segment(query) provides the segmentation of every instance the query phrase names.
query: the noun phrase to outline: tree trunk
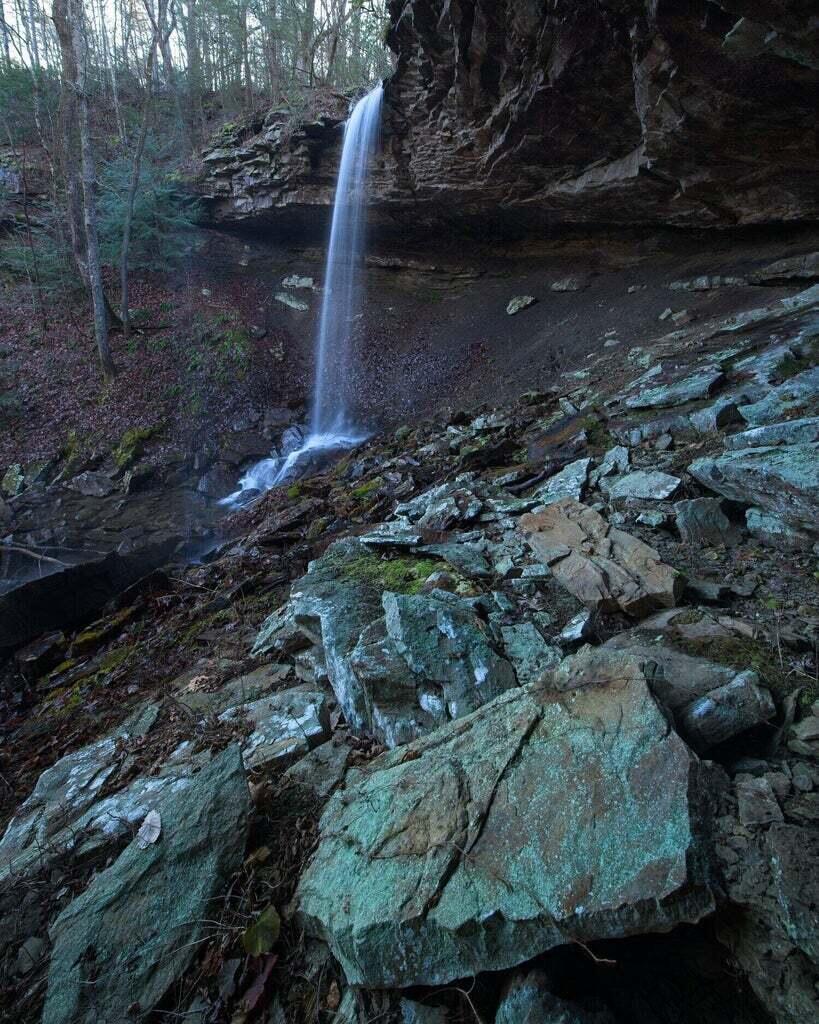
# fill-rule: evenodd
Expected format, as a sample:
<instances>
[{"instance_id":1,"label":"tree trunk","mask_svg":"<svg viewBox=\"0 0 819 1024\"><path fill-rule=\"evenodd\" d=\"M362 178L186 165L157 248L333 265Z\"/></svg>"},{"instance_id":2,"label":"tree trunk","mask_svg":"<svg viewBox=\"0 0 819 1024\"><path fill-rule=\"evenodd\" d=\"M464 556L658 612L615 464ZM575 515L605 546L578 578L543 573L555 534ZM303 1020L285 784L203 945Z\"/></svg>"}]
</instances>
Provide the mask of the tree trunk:
<instances>
[{"instance_id":1,"label":"tree trunk","mask_svg":"<svg viewBox=\"0 0 819 1024\"><path fill-rule=\"evenodd\" d=\"M131 179L127 199L123 229L120 275L121 279L121 318L124 336L127 337L129 332L129 286L128 267L131 232L135 199L138 189L142 158L146 142L152 105L154 66L158 40L157 30L155 26L146 66L146 95L141 126L133 158ZM163 8L163 0L160 0L160 12ZM161 15L160 22L165 19Z\"/></svg>"},{"instance_id":2,"label":"tree trunk","mask_svg":"<svg viewBox=\"0 0 819 1024\"><path fill-rule=\"evenodd\" d=\"M106 381L114 377L116 370L110 350L108 335L108 305L104 294L97 229L94 158L91 142L88 100L86 89L86 43L81 0L54 0L53 17L60 41L63 62L62 75L63 94L61 108L64 143L64 167L68 196L69 228L75 260L91 294L96 343L103 375ZM75 134L79 135L80 163L73 142Z\"/></svg>"}]
</instances>

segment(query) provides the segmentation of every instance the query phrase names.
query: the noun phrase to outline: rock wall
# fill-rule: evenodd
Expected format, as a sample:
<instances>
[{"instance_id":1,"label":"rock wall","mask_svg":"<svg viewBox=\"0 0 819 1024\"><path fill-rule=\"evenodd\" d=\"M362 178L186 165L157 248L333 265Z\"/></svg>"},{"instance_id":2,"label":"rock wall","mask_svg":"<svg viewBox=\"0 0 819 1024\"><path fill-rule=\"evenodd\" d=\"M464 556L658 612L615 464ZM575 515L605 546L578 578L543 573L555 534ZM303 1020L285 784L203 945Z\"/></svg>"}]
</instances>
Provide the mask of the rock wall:
<instances>
[{"instance_id":1,"label":"rock wall","mask_svg":"<svg viewBox=\"0 0 819 1024\"><path fill-rule=\"evenodd\" d=\"M814 184L817 167L813 100L819 56L819 33L806 0L552 0L390 0L390 44L396 55L396 69L386 86L383 157L373 177L373 211L404 224L447 221L507 229L540 228L554 224L665 224L706 227L816 220L819 204ZM333 116L286 131L275 116L239 144L236 140L207 154L206 186L214 219L228 222L329 204L341 137Z\"/></svg>"}]
</instances>

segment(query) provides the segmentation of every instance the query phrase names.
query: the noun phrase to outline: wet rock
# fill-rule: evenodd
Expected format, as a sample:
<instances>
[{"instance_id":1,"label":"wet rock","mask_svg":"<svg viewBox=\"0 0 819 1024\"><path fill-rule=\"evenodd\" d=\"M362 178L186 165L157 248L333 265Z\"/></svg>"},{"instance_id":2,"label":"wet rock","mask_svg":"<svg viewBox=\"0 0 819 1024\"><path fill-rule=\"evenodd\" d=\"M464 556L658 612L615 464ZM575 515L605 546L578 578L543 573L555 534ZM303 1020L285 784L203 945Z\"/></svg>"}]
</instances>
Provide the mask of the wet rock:
<instances>
[{"instance_id":1,"label":"wet rock","mask_svg":"<svg viewBox=\"0 0 819 1024\"><path fill-rule=\"evenodd\" d=\"M739 820L742 825L760 825L783 821L782 812L768 779L763 776L746 778L737 781L736 788Z\"/></svg>"},{"instance_id":2,"label":"wet rock","mask_svg":"<svg viewBox=\"0 0 819 1024\"><path fill-rule=\"evenodd\" d=\"M681 481L676 477L656 470L648 471L639 470L627 474L618 478L605 488L611 500L630 499L665 500L672 497L678 491Z\"/></svg>"},{"instance_id":3,"label":"wet rock","mask_svg":"<svg viewBox=\"0 0 819 1024\"><path fill-rule=\"evenodd\" d=\"M76 491L86 497L104 498L111 494L115 489L115 484L108 475L100 472L86 471L75 477L64 486L70 489Z\"/></svg>"},{"instance_id":4,"label":"wet rock","mask_svg":"<svg viewBox=\"0 0 819 1024\"><path fill-rule=\"evenodd\" d=\"M533 623L519 623L501 627L504 649L515 670L518 681L521 685L537 682L549 668L553 667L562 659L562 653L559 648L547 644Z\"/></svg>"},{"instance_id":5,"label":"wet rock","mask_svg":"<svg viewBox=\"0 0 819 1024\"><path fill-rule=\"evenodd\" d=\"M689 472L705 486L727 498L761 508L765 511L779 516L788 525L815 533L819 519L819 442L805 444L740 450L712 458L701 458L690 465Z\"/></svg>"},{"instance_id":6,"label":"wet rock","mask_svg":"<svg viewBox=\"0 0 819 1024\"><path fill-rule=\"evenodd\" d=\"M46 943L44 939L38 936L30 936L19 948L15 964L15 973L20 976L27 974L37 966L43 958L46 952Z\"/></svg>"},{"instance_id":7,"label":"wet rock","mask_svg":"<svg viewBox=\"0 0 819 1024\"><path fill-rule=\"evenodd\" d=\"M341 784L344 778L351 750L346 744L329 741L321 744L310 753L300 759L286 771L285 778L289 781L307 788L319 799L323 801Z\"/></svg>"},{"instance_id":8,"label":"wet rock","mask_svg":"<svg viewBox=\"0 0 819 1024\"><path fill-rule=\"evenodd\" d=\"M729 450L764 447L782 444L798 444L819 441L819 417L805 417L749 429L725 438L725 447Z\"/></svg>"},{"instance_id":9,"label":"wet rock","mask_svg":"<svg viewBox=\"0 0 819 1024\"><path fill-rule=\"evenodd\" d=\"M819 365L802 372L781 384L758 402L740 406L739 411L745 421L751 426L770 425L786 419L791 415L797 413L810 413L814 411L819 400Z\"/></svg>"},{"instance_id":10,"label":"wet rock","mask_svg":"<svg viewBox=\"0 0 819 1024\"><path fill-rule=\"evenodd\" d=\"M143 849L135 840L110 868L97 875L85 891L60 914L51 930L53 944L43 1024L70 1024L82 1020L127 1020L134 1006L149 1014L194 958L206 919L212 915L211 901L220 895L232 873L242 865L251 802L239 751L234 745L215 758L185 791L168 793L158 807L163 826L159 841Z\"/></svg>"},{"instance_id":11,"label":"wet rock","mask_svg":"<svg viewBox=\"0 0 819 1024\"><path fill-rule=\"evenodd\" d=\"M100 611L109 600L166 562L179 543L180 538L173 536L153 542L145 543L132 553L121 555L115 552L73 565L69 564L55 572L29 581L10 592L0 595L0 648L20 646L43 633L88 622Z\"/></svg>"},{"instance_id":12,"label":"wet rock","mask_svg":"<svg viewBox=\"0 0 819 1024\"><path fill-rule=\"evenodd\" d=\"M615 1018L604 1004L593 996L580 1002L559 998L550 991L550 980L545 971L534 969L519 974L511 979L504 990L495 1018L495 1024L615 1024Z\"/></svg>"},{"instance_id":13,"label":"wet rock","mask_svg":"<svg viewBox=\"0 0 819 1024\"><path fill-rule=\"evenodd\" d=\"M506 309L508 315L513 316L537 303L536 297L529 295L514 296L509 302Z\"/></svg>"},{"instance_id":14,"label":"wet rock","mask_svg":"<svg viewBox=\"0 0 819 1024\"><path fill-rule=\"evenodd\" d=\"M819 279L819 253L812 252L804 255L789 257L776 261L750 273L747 277L752 284L771 284L780 282L803 281L809 281Z\"/></svg>"},{"instance_id":15,"label":"wet rock","mask_svg":"<svg viewBox=\"0 0 819 1024\"><path fill-rule=\"evenodd\" d=\"M738 674L731 681L680 709L675 716L675 723L679 731L695 750L703 752L737 735L774 718L776 711L770 692L762 686L755 672L747 671Z\"/></svg>"},{"instance_id":16,"label":"wet rock","mask_svg":"<svg viewBox=\"0 0 819 1024\"><path fill-rule=\"evenodd\" d=\"M596 512L570 499L563 499L540 513L523 516L520 521L520 529L536 556L548 565L557 580L591 611L621 611L635 617L641 617L658 608L674 606L682 592L683 580L677 572L661 562L656 551L627 533L611 526Z\"/></svg>"},{"instance_id":17,"label":"wet rock","mask_svg":"<svg viewBox=\"0 0 819 1024\"><path fill-rule=\"evenodd\" d=\"M591 472L590 480L591 486L598 486L602 479L614 475L620 475L628 472L630 461L629 449L621 444L606 451L597 468Z\"/></svg>"},{"instance_id":18,"label":"wet rock","mask_svg":"<svg viewBox=\"0 0 819 1024\"><path fill-rule=\"evenodd\" d=\"M574 275L565 277L552 283L550 287L552 291L559 292L576 292L586 289L589 285L589 281L587 277Z\"/></svg>"},{"instance_id":19,"label":"wet rock","mask_svg":"<svg viewBox=\"0 0 819 1024\"><path fill-rule=\"evenodd\" d=\"M754 537L766 546L780 550L793 551L810 551L816 541L806 533L789 525L779 516L754 507L746 509L746 526L750 535Z\"/></svg>"},{"instance_id":20,"label":"wet rock","mask_svg":"<svg viewBox=\"0 0 819 1024\"><path fill-rule=\"evenodd\" d=\"M201 494L214 498L221 498L235 491L237 484L237 471L234 465L228 462L219 461L215 463L200 478L197 484L197 491Z\"/></svg>"},{"instance_id":21,"label":"wet rock","mask_svg":"<svg viewBox=\"0 0 819 1024\"><path fill-rule=\"evenodd\" d=\"M553 475L547 482L533 493L532 498L537 501L538 505L548 505L563 498L572 498L578 502L582 499L585 492L589 470L592 461L589 457L572 462L559 472Z\"/></svg>"},{"instance_id":22,"label":"wet rock","mask_svg":"<svg viewBox=\"0 0 819 1024\"><path fill-rule=\"evenodd\" d=\"M301 880L296 900L299 921L308 933L327 941L350 982L379 988L437 984L519 964L556 945L670 928L676 922L698 920L713 907L698 838L706 826L698 803L713 770L695 760L652 701L637 661L626 656L599 662L591 649L566 662L538 687L511 690L472 715L371 763L366 772L349 776L344 791L332 798L321 820L317 852Z\"/></svg>"},{"instance_id":23,"label":"wet rock","mask_svg":"<svg viewBox=\"0 0 819 1024\"><path fill-rule=\"evenodd\" d=\"M234 706L219 716L222 721L246 719L253 725L253 731L242 744L242 754L245 766L249 769L274 764L286 764L309 752L312 748L325 741L330 736L330 712L327 695L322 691L306 685L276 693L253 702Z\"/></svg>"},{"instance_id":24,"label":"wet rock","mask_svg":"<svg viewBox=\"0 0 819 1024\"><path fill-rule=\"evenodd\" d=\"M819 946L817 938L815 909L819 900L819 834L815 828L780 823L769 787L761 786L769 813L752 813L753 817L771 818L771 822L755 826L740 826L729 838L737 855L735 864L726 869L727 896L739 911L717 918L718 935L731 951L738 968L744 972L754 992L774 1019L783 1024L805 1024L816 1019L819 1008ZM747 792L743 802L746 809L759 805Z\"/></svg>"},{"instance_id":25,"label":"wet rock","mask_svg":"<svg viewBox=\"0 0 819 1024\"><path fill-rule=\"evenodd\" d=\"M718 432L735 423L742 422L737 403L739 399L735 397L725 396L704 407L689 414L689 420L691 425L698 433L705 434Z\"/></svg>"},{"instance_id":26,"label":"wet rock","mask_svg":"<svg viewBox=\"0 0 819 1024\"><path fill-rule=\"evenodd\" d=\"M384 558L357 539L337 541L292 588L290 602L262 626L254 651L321 646L328 679L352 729L366 730L390 746L408 741L454 717L470 712L516 682L513 667L494 650L484 625L468 600L442 590L422 593L425 581L436 569L436 564L416 557Z\"/></svg>"},{"instance_id":27,"label":"wet rock","mask_svg":"<svg viewBox=\"0 0 819 1024\"><path fill-rule=\"evenodd\" d=\"M631 409L669 408L710 397L724 380L724 375L718 367L707 367L702 370L684 379L642 390L637 394L626 398L625 405Z\"/></svg>"},{"instance_id":28,"label":"wet rock","mask_svg":"<svg viewBox=\"0 0 819 1024\"><path fill-rule=\"evenodd\" d=\"M559 635L560 642L565 645L575 645L583 642L591 636L593 629L593 622L591 613L584 609L572 618L561 631Z\"/></svg>"},{"instance_id":29,"label":"wet rock","mask_svg":"<svg viewBox=\"0 0 819 1024\"><path fill-rule=\"evenodd\" d=\"M309 302L308 302L289 291L279 291L274 294L274 299L278 302L295 311L301 313L308 312L310 308Z\"/></svg>"},{"instance_id":30,"label":"wet rock","mask_svg":"<svg viewBox=\"0 0 819 1024\"><path fill-rule=\"evenodd\" d=\"M722 510L722 503L719 499L701 498L677 502L675 508L677 528L684 543L694 546L732 547L739 543L741 536L739 531L730 521Z\"/></svg>"},{"instance_id":31,"label":"wet rock","mask_svg":"<svg viewBox=\"0 0 819 1024\"><path fill-rule=\"evenodd\" d=\"M13 464L7 469L0 482L0 488L4 494L10 497L14 497L22 492L25 483L23 469L20 464Z\"/></svg>"}]
</instances>

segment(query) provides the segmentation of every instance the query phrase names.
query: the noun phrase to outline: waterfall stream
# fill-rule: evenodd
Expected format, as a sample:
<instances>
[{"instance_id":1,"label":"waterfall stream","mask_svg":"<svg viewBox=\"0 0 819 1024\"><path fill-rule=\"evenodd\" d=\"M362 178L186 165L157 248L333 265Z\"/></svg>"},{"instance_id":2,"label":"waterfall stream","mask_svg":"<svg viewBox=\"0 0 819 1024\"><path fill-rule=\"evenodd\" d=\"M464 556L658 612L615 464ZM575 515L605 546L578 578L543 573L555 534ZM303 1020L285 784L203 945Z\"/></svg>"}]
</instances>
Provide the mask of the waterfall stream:
<instances>
[{"instance_id":1,"label":"waterfall stream","mask_svg":"<svg viewBox=\"0 0 819 1024\"><path fill-rule=\"evenodd\" d=\"M335 194L320 316L315 348L316 362L309 430L291 450L257 463L240 479L238 490L224 499L223 504L241 505L253 496L293 477L304 463L329 451L350 448L363 441L367 434L351 421L348 400L349 385L355 376L351 363L351 330L360 310L362 290L362 262L364 254L366 218L366 192L370 162L378 141L383 89L380 83L357 103L345 125L342 152Z\"/></svg>"}]
</instances>

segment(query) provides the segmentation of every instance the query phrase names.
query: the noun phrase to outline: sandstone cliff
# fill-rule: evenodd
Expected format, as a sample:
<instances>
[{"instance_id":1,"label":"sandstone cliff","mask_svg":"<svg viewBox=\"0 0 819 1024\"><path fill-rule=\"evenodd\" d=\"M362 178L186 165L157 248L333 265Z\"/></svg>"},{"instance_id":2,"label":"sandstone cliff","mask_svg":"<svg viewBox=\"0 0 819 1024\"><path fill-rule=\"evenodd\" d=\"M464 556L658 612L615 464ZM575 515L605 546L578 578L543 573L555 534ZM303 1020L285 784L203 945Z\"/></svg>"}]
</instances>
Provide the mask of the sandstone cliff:
<instances>
[{"instance_id":1,"label":"sandstone cliff","mask_svg":"<svg viewBox=\"0 0 819 1024\"><path fill-rule=\"evenodd\" d=\"M507 229L541 229L553 224L666 224L688 227L719 227L815 220L819 211L814 100L819 50L819 28L806 0L551 0L390 0L389 42L396 55L396 70L387 83L382 158L372 180L373 219L405 225L449 222ZM294 127L280 111L227 133L206 155L202 190L213 220L225 223L271 219L284 226L330 204L340 144L341 111Z\"/></svg>"}]
</instances>

